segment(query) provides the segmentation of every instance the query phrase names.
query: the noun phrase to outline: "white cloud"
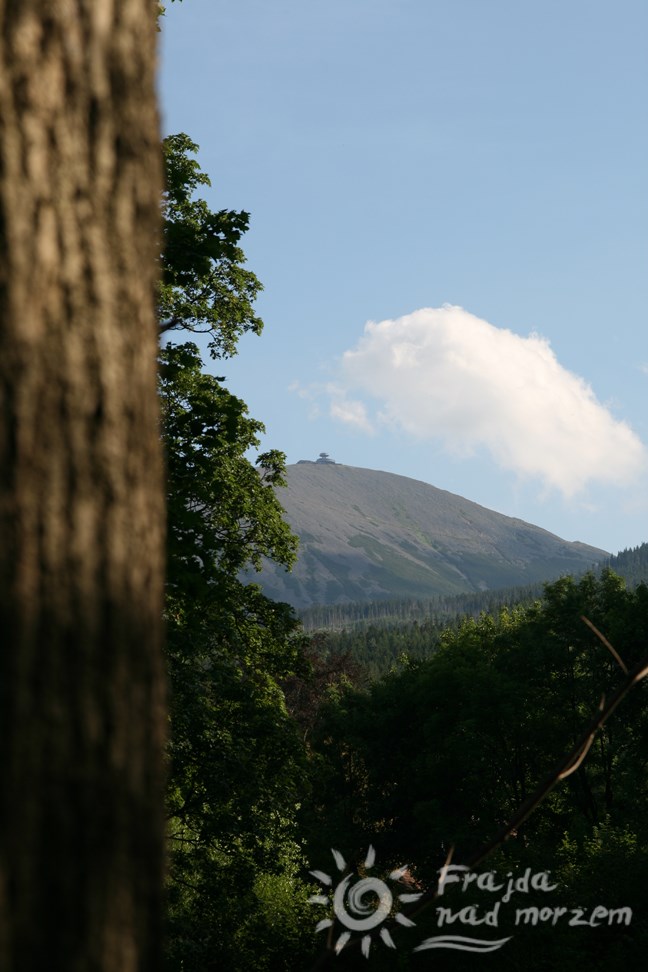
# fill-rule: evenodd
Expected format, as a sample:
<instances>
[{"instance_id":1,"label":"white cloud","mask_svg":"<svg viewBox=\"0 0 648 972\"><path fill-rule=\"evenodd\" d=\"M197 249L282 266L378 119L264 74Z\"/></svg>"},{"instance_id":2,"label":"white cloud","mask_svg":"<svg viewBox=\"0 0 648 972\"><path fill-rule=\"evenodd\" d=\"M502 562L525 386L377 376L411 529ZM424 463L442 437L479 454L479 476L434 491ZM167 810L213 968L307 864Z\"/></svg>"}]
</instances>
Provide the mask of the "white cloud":
<instances>
[{"instance_id":1,"label":"white cloud","mask_svg":"<svg viewBox=\"0 0 648 972\"><path fill-rule=\"evenodd\" d=\"M361 431L371 434L375 432L373 424L369 420L365 404L359 400L348 398L344 389L337 385L329 384L325 388L331 398L330 409L330 416Z\"/></svg>"},{"instance_id":2,"label":"white cloud","mask_svg":"<svg viewBox=\"0 0 648 972\"><path fill-rule=\"evenodd\" d=\"M597 400L589 384L560 365L547 340L535 333L522 337L471 315L460 307L446 306L436 309L423 309L398 319L367 323L357 346L343 354L341 383L327 386L333 416L366 432L375 428L364 404L355 395L366 392L380 403L376 421L402 429L419 440L442 441L448 451L466 455L485 447L499 465L524 477L533 477L571 497L593 480L618 485L631 483L645 469L648 453L637 435Z\"/></svg>"},{"instance_id":3,"label":"white cloud","mask_svg":"<svg viewBox=\"0 0 648 972\"><path fill-rule=\"evenodd\" d=\"M330 382L326 383L310 383L304 386L297 379L288 386L288 390L309 403L308 417L312 420L321 418L323 413L318 404L318 399L328 397L330 401L328 412L331 417L370 435L374 435L375 429L368 416L366 405L359 400L349 399L345 388L338 384Z\"/></svg>"}]
</instances>

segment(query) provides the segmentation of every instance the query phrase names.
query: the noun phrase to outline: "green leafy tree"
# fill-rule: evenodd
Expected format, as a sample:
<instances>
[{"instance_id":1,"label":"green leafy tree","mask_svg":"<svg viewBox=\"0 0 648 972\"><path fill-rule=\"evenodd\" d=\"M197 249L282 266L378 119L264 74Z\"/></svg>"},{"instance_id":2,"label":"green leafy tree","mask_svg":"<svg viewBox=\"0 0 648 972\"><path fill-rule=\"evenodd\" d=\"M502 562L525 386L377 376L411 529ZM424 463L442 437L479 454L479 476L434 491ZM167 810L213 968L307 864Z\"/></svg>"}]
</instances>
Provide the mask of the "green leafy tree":
<instances>
[{"instance_id":1,"label":"green leafy tree","mask_svg":"<svg viewBox=\"0 0 648 972\"><path fill-rule=\"evenodd\" d=\"M210 180L193 157L199 147L184 133L166 137L163 144L166 167L166 188L163 204L164 228L164 247L159 312L161 334L178 330L209 334L210 353L216 358L234 355L239 337L248 330L259 335L263 326L252 305L262 287L257 277L243 266L245 258L239 243L249 224L249 213L228 210L211 211L206 201L194 196L199 186L211 186Z\"/></svg>"},{"instance_id":2,"label":"green leafy tree","mask_svg":"<svg viewBox=\"0 0 648 972\"><path fill-rule=\"evenodd\" d=\"M168 801L170 852L167 967L185 972L204 972L213 968L292 968L310 925L303 917L307 892L297 875L304 861L296 832L296 811L305 783L305 754L295 722L289 716L279 682L294 672L301 646L300 628L290 606L270 601L249 577L267 557L289 568L295 558L296 542L285 521L275 490L283 484L285 457L278 451L264 452L254 464L247 456L258 449L262 424L249 416L246 405L205 370L196 344L167 344L160 351L160 392L168 497L167 650L171 690ZM245 330L261 331L250 304L260 285L254 276L240 266L244 259L237 243L248 222L246 214L211 213L205 201L193 199L196 188L209 182L190 156L197 147L184 135L166 139L167 185L164 207L166 244L160 300L161 328L208 331L212 356L224 358L236 351L236 339Z\"/></svg>"},{"instance_id":3,"label":"green leafy tree","mask_svg":"<svg viewBox=\"0 0 648 972\"><path fill-rule=\"evenodd\" d=\"M311 736L317 780L309 806L310 859L322 859L331 843L359 855L370 841L385 864L411 863L424 882L432 882L451 844L456 847L454 862L461 863L498 832L583 731L603 695L615 689L624 678L617 661L582 618L586 617L611 640L629 669L645 657L648 587L628 591L621 579L607 569L600 577L565 578L547 586L542 602L470 621L443 634L435 654L426 661L411 661L373 684L368 691L342 689L323 710ZM611 928L595 940L548 932L541 949L555 969L616 968L640 963L648 930L639 910L648 836L643 809L647 795L648 710L646 682L641 682L597 735L584 763L557 787L488 865L505 871L527 867L555 870L562 882L567 904L631 905L637 911L631 930ZM506 969L529 963L528 941L511 947L499 960ZM423 929L432 909L416 923Z\"/></svg>"}]
</instances>

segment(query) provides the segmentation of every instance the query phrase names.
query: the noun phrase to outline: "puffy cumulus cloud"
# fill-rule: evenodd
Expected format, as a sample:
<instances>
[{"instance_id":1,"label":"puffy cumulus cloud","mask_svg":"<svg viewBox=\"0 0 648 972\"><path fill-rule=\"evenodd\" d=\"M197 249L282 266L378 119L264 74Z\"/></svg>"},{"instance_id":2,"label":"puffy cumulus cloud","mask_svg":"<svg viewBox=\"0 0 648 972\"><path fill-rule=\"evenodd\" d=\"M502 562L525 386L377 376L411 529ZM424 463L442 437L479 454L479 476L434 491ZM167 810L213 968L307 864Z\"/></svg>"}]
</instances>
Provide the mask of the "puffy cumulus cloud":
<instances>
[{"instance_id":1,"label":"puffy cumulus cloud","mask_svg":"<svg viewBox=\"0 0 648 972\"><path fill-rule=\"evenodd\" d=\"M536 477L570 497L594 480L619 485L631 484L646 467L647 453L643 443L627 424L618 420L597 400L589 384L560 365L547 340L534 333L525 338L473 316L460 307L446 306L436 309L422 309L401 318L368 323L356 347L343 354L341 384L330 388L332 415L369 432L373 426L365 405L349 396L364 391L381 403L376 420L400 428L420 440L441 440L449 451L465 455L486 447L498 464L525 477Z\"/></svg>"}]
</instances>

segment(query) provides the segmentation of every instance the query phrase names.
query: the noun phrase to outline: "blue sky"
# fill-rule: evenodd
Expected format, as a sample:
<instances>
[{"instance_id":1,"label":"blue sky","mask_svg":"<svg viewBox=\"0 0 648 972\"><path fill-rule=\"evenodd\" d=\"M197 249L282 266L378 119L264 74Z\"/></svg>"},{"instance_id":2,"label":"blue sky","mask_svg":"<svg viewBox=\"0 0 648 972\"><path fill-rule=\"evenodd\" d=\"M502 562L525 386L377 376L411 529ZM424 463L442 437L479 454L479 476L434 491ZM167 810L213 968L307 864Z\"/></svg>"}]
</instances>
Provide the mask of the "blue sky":
<instances>
[{"instance_id":1,"label":"blue sky","mask_svg":"<svg viewBox=\"0 0 648 972\"><path fill-rule=\"evenodd\" d=\"M262 337L244 337L237 357L215 368L268 429L261 448L279 448L291 463L327 450L339 462L409 475L550 531L614 551L648 541L648 356L646 318L648 303L648 62L645 56L648 16L646 0L326 0L189 0L169 4L163 23L160 85L164 134L185 131L200 147L199 162L214 184L205 194L212 207L249 210L252 226L243 243L249 265L266 287L257 307L266 324Z\"/></svg>"}]
</instances>

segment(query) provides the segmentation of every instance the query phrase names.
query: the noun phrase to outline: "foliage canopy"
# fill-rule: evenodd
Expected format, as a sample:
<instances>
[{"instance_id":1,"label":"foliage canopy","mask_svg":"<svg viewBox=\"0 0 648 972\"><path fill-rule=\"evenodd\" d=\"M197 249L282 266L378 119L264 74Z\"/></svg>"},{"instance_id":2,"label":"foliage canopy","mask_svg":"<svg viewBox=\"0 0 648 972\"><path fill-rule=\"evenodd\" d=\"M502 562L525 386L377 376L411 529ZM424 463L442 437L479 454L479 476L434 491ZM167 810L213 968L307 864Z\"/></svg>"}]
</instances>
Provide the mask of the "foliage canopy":
<instances>
[{"instance_id":1,"label":"foliage canopy","mask_svg":"<svg viewBox=\"0 0 648 972\"><path fill-rule=\"evenodd\" d=\"M200 186L211 186L210 180L193 157L199 147L185 134L181 133L164 138L163 146L166 168L166 189L163 202L164 232L159 314L161 333L181 330L208 334L210 352L215 359L234 355L239 337L248 330L259 335L263 326L252 305L262 287L255 274L244 268L245 256L238 243L249 227L249 213L228 210L211 211L206 201L193 196Z\"/></svg>"}]
</instances>

